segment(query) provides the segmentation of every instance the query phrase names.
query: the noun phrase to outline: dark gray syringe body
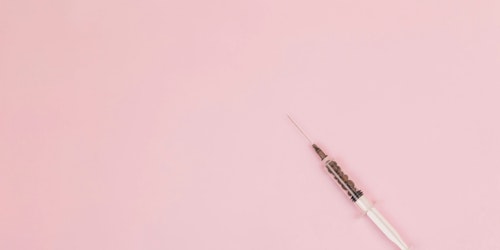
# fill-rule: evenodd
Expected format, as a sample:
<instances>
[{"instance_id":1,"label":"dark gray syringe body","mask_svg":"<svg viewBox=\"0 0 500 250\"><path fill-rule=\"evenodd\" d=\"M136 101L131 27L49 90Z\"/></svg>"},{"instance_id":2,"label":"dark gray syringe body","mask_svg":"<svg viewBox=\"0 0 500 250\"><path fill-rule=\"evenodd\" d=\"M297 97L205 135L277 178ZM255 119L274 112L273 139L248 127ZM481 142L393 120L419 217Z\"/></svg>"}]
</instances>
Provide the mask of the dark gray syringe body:
<instances>
[{"instance_id":1,"label":"dark gray syringe body","mask_svg":"<svg viewBox=\"0 0 500 250\"><path fill-rule=\"evenodd\" d=\"M334 160L331 160L316 144L312 144L312 146L325 165L325 167L329 175L336 181L352 200L372 221L386 236L402 250L409 250L408 246L394 228L363 194L361 190L357 189L354 183L341 169Z\"/></svg>"},{"instance_id":2,"label":"dark gray syringe body","mask_svg":"<svg viewBox=\"0 0 500 250\"><path fill-rule=\"evenodd\" d=\"M326 170L347 194L353 202L356 202L359 198L363 196L363 192L355 187L355 183L351 180L349 178L347 174L345 174L335 161L328 158L326 154L315 144L311 145L323 162L324 160Z\"/></svg>"}]
</instances>

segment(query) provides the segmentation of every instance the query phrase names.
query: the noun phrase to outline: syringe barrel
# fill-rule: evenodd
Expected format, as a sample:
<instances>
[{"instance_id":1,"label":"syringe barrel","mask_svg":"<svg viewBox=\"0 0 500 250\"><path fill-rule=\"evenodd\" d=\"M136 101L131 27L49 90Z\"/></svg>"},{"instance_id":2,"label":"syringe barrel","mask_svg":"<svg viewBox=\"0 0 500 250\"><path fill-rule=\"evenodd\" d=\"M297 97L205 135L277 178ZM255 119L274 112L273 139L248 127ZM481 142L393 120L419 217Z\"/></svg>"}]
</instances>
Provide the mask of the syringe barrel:
<instances>
[{"instance_id":1,"label":"syringe barrel","mask_svg":"<svg viewBox=\"0 0 500 250\"><path fill-rule=\"evenodd\" d=\"M355 186L355 183L350 179L349 178L347 174L345 174L335 161L330 159L326 156L323 160L326 169L328 173L339 185L346 193L350 198L353 202L356 202L359 198L363 196L363 192Z\"/></svg>"},{"instance_id":2,"label":"syringe barrel","mask_svg":"<svg viewBox=\"0 0 500 250\"><path fill-rule=\"evenodd\" d=\"M361 190L357 189L353 181L349 179L348 175L345 174L335 161L331 159L314 143L312 146L317 154L324 163L326 169L328 173L340 186L347 194L353 202L356 202L359 198L363 196L363 192Z\"/></svg>"}]
</instances>

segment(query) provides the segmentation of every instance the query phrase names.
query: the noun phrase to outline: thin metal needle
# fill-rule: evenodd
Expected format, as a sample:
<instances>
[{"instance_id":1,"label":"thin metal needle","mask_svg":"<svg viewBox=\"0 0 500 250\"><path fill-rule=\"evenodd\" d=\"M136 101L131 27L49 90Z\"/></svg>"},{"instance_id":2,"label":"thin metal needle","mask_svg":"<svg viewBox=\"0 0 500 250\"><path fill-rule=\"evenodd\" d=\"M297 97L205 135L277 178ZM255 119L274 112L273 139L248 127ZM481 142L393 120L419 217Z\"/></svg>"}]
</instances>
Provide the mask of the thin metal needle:
<instances>
[{"instance_id":1,"label":"thin metal needle","mask_svg":"<svg viewBox=\"0 0 500 250\"><path fill-rule=\"evenodd\" d=\"M293 120L289 114L287 114L287 116L289 119L295 126L306 139L312 144L314 144L312 140L307 136L299 125Z\"/></svg>"}]
</instances>

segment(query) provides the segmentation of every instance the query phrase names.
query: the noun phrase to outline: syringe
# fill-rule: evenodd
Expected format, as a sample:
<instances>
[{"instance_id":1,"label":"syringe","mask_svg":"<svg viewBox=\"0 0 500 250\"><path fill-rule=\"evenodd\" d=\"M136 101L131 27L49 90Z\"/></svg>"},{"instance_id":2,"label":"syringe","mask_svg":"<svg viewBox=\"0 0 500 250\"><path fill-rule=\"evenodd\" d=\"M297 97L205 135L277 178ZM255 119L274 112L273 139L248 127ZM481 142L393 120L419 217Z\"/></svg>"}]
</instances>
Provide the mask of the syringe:
<instances>
[{"instance_id":1,"label":"syringe","mask_svg":"<svg viewBox=\"0 0 500 250\"><path fill-rule=\"evenodd\" d=\"M326 170L331 178L332 177L347 194L350 198L371 220L388 238L402 250L409 250L408 246L394 228L380 213L364 195L362 191L357 188L354 183L342 170L335 161L331 159L307 136L299 125L288 115L290 120L311 144L313 148L324 164Z\"/></svg>"}]
</instances>

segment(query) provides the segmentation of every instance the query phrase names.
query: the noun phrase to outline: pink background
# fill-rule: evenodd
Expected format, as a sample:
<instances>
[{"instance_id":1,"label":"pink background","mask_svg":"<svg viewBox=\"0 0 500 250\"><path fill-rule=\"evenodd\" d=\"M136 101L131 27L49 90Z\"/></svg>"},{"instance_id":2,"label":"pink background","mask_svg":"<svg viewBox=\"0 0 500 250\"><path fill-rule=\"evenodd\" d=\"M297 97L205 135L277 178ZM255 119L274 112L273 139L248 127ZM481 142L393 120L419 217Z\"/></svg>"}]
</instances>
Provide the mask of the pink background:
<instances>
[{"instance_id":1,"label":"pink background","mask_svg":"<svg viewBox=\"0 0 500 250\"><path fill-rule=\"evenodd\" d=\"M284 115L289 113L331 154L416 249L500 249L500 128L500 1L355 1L174 1L60 0L48 1L0 0L0 249L172 249L248 250L253 249L395 249L355 207L322 170L318 158Z\"/></svg>"}]
</instances>

